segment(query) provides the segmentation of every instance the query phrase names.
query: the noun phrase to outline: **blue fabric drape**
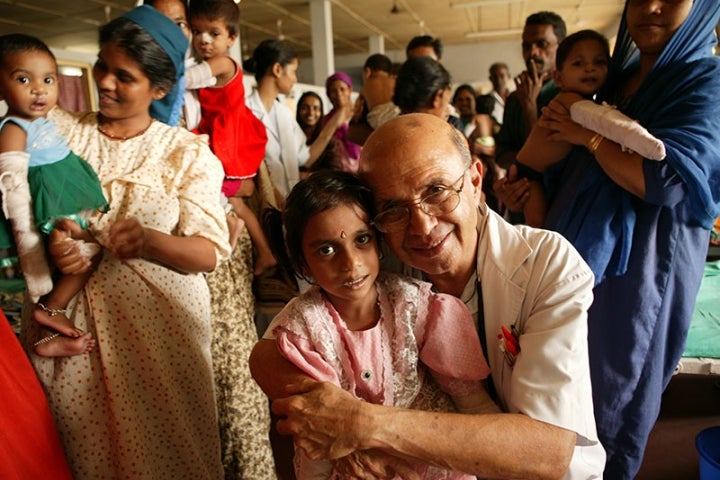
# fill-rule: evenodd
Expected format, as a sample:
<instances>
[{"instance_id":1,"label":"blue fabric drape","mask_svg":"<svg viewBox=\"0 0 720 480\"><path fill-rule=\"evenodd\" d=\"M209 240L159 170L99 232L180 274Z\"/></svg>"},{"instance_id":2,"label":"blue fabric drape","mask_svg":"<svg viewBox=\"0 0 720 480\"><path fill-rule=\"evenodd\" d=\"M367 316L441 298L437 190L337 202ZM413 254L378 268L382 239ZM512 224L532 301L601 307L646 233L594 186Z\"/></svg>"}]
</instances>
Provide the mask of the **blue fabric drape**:
<instances>
[{"instance_id":1,"label":"blue fabric drape","mask_svg":"<svg viewBox=\"0 0 720 480\"><path fill-rule=\"evenodd\" d=\"M720 213L720 152L714 139L720 126L720 111L715 107L720 89L720 59L712 55L712 48L717 42L714 31L720 16L720 3L715 0L695 0L695 4L688 17L672 38L635 95L621 108L624 113L637 120L654 135L664 142L667 153L666 161L683 182L690 207L689 216L682 221L709 228ZM553 227L572 242L592 268L598 284L609 275L625 274L632 246L635 217L632 195L620 187L593 161L570 206ZM607 92L615 92L631 72L637 68L639 55L623 20L620 27L616 48L611 61ZM571 156L581 154L576 149ZM651 169L645 168L646 176Z\"/></svg>"},{"instance_id":2,"label":"blue fabric drape","mask_svg":"<svg viewBox=\"0 0 720 480\"><path fill-rule=\"evenodd\" d=\"M173 86L162 99L152 101L150 108L150 113L153 118L173 126L178 126L183 102L183 94L185 89L184 74L184 68L185 54L188 47L188 41L181 29L172 20L148 5L142 5L122 15L128 19L137 24L149 33L167 54L175 67L175 76Z\"/></svg>"}]
</instances>

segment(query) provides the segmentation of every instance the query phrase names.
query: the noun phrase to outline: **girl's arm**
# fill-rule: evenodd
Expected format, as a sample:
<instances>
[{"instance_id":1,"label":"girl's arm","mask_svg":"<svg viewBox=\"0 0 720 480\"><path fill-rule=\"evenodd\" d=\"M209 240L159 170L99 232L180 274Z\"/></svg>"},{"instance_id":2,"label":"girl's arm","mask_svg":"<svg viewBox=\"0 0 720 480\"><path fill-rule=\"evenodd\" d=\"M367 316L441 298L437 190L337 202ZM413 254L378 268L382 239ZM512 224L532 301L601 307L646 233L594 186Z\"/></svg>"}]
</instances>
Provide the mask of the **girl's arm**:
<instances>
[{"instance_id":1,"label":"girl's arm","mask_svg":"<svg viewBox=\"0 0 720 480\"><path fill-rule=\"evenodd\" d=\"M559 111L551 106L544 108L539 124L552 131L549 138L554 141L564 141L576 145L586 146L591 153L593 153L598 163L611 179L624 189L640 198L644 198L646 189L643 168L643 157L639 154L623 150L620 145L602 136L596 137L596 133L579 125L573 121L567 111Z\"/></svg>"},{"instance_id":2,"label":"girl's arm","mask_svg":"<svg viewBox=\"0 0 720 480\"><path fill-rule=\"evenodd\" d=\"M237 70L237 66L235 62L231 57L223 55L223 56L214 57L206 60L187 69L185 75L187 83L185 88L192 89L196 89L213 86L221 87L227 84L233 77Z\"/></svg>"},{"instance_id":3,"label":"girl's arm","mask_svg":"<svg viewBox=\"0 0 720 480\"><path fill-rule=\"evenodd\" d=\"M304 166L308 169L317 160L324 151L332 138L336 130L351 118L352 114L352 108L348 106L337 111L323 127L315 141L309 146L310 155Z\"/></svg>"},{"instance_id":4,"label":"girl's arm","mask_svg":"<svg viewBox=\"0 0 720 480\"><path fill-rule=\"evenodd\" d=\"M12 151L24 151L26 147L27 135L25 131L19 126L11 122L6 122L0 131L0 153Z\"/></svg>"}]
</instances>

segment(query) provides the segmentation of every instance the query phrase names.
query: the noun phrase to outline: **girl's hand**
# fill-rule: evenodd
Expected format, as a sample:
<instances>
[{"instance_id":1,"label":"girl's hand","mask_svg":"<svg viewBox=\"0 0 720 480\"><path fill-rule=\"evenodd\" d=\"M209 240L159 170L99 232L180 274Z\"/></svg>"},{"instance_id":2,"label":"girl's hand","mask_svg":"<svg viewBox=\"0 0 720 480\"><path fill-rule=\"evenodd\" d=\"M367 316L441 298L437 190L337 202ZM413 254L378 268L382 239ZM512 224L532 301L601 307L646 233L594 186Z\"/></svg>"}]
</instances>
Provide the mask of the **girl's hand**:
<instances>
[{"instance_id":1,"label":"girl's hand","mask_svg":"<svg viewBox=\"0 0 720 480\"><path fill-rule=\"evenodd\" d=\"M116 258L121 259L139 258L144 256L145 252L147 239L145 230L136 218L131 217L117 221L109 227L108 234L107 247Z\"/></svg>"},{"instance_id":2,"label":"girl's hand","mask_svg":"<svg viewBox=\"0 0 720 480\"><path fill-rule=\"evenodd\" d=\"M82 239L88 234L75 222L68 219L63 219L56 223L52 232L50 233L48 243L48 251L53 262L60 270L64 275L75 275L85 273L91 268L92 264L91 260L81 253L80 242L73 241L76 239Z\"/></svg>"}]
</instances>

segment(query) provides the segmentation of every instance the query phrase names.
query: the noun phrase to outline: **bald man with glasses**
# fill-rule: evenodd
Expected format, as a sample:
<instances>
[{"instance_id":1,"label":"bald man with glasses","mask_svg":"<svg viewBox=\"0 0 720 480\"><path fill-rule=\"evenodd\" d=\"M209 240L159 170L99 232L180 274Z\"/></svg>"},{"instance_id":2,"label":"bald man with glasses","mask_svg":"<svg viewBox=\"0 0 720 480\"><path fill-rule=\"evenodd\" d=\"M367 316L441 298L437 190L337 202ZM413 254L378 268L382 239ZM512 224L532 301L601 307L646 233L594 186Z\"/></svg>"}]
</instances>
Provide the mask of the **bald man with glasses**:
<instances>
[{"instance_id":1,"label":"bald man with glasses","mask_svg":"<svg viewBox=\"0 0 720 480\"><path fill-rule=\"evenodd\" d=\"M572 246L560 236L544 230L511 226L481 202L482 164L471 158L464 136L440 118L428 114L405 114L383 125L370 136L361 155L360 174L373 190L378 213L373 222L396 257L431 281L437 291L460 297L473 314L492 374L487 387L506 414L468 415L406 410L363 402L331 384L314 382L284 360L270 337L258 342L249 362L255 379L273 400L273 411L285 419L278 423L280 432L293 435L297 446L304 449L311 458L341 459L354 474L347 478L366 478L371 473L380 478L391 470L405 472L403 462L392 455L415 458L449 469L490 478L601 478L606 455L597 438L593 413L587 349L587 309L592 300L593 274Z\"/></svg>"}]
</instances>

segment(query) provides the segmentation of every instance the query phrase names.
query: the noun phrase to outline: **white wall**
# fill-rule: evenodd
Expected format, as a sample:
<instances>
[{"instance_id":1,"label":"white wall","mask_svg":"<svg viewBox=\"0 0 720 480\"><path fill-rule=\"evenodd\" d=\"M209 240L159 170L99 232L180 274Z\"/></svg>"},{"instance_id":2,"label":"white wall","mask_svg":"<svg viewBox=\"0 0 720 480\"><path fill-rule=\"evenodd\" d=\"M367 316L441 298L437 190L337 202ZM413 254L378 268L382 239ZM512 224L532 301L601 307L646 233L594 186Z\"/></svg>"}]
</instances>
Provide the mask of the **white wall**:
<instances>
[{"instance_id":1,"label":"white wall","mask_svg":"<svg viewBox=\"0 0 720 480\"><path fill-rule=\"evenodd\" d=\"M491 86L488 77L489 66L496 62L504 62L508 64L512 77L524 69L519 39L516 41L509 41L487 42L454 46L445 46L442 62L450 73L453 84L470 83L483 92L490 90ZM362 67L368 55L364 54L355 54L335 57L335 67L337 71L342 71L352 76L354 82L360 82ZM313 82L312 59L301 59L298 71L299 82L323 84L325 79ZM404 62L406 52L398 50L384 52L394 62Z\"/></svg>"}]
</instances>

